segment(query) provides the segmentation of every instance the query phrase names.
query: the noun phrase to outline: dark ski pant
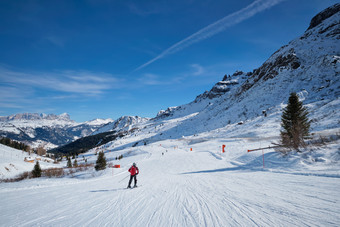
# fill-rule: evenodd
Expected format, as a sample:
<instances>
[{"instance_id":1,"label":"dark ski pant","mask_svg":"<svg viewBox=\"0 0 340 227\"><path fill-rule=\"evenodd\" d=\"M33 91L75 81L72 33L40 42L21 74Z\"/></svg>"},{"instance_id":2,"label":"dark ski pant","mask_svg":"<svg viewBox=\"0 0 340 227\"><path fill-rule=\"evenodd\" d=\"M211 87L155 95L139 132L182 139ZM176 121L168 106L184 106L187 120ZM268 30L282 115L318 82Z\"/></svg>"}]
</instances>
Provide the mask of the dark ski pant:
<instances>
[{"instance_id":1,"label":"dark ski pant","mask_svg":"<svg viewBox=\"0 0 340 227\"><path fill-rule=\"evenodd\" d=\"M134 183L135 187L137 184L137 180L136 176L138 175L131 175L130 178L129 182L128 187L130 187L133 179L134 179Z\"/></svg>"}]
</instances>

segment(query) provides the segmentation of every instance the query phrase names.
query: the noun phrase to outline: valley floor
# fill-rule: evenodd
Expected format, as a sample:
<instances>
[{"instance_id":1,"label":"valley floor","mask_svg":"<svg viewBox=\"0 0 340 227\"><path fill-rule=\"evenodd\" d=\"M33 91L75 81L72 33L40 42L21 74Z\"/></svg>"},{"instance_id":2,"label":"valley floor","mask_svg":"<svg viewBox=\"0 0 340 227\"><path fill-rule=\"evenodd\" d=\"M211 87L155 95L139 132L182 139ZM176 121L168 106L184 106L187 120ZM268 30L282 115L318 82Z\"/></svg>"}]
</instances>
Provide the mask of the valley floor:
<instances>
[{"instance_id":1,"label":"valley floor","mask_svg":"<svg viewBox=\"0 0 340 227\"><path fill-rule=\"evenodd\" d=\"M171 143L160 146L159 144L147 147L151 152L142 152L138 157L138 166L140 170L138 177L138 187L134 189L126 189L128 178L127 170L130 164L137 159L137 155L126 158L121 169L106 169L100 176L91 178L36 179L13 183L6 183L0 184L0 195L1 201L0 216L0 226L340 226L340 181L338 176L297 174L293 172L275 171L268 169L262 169L261 162L258 168L248 168L229 161L230 156L211 153L204 148L194 150L184 149L173 149Z\"/></svg>"}]
</instances>

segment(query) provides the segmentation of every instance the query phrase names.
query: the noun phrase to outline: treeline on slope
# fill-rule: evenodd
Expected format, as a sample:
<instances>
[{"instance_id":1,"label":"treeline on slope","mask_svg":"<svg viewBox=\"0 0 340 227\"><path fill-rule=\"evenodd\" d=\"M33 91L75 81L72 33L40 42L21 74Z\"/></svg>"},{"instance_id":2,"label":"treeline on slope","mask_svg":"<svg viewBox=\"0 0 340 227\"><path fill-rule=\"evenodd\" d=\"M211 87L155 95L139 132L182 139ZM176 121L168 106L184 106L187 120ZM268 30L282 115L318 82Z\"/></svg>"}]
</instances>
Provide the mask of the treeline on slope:
<instances>
[{"instance_id":1,"label":"treeline on slope","mask_svg":"<svg viewBox=\"0 0 340 227\"><path fill-rule=\"evenodd\" d=\"M5 137L0 137L0 143L7 146L20 150L26 151L27 152L31 151L31 150L30 146L27 145L23 143L15 141Z\"/></svg>"},{"instance_id":2,"label":"treeline on slope","mask_svg":"<svg viewBox=\"0 0 340 227\"><path fill-rule=\"evenodd\" d=\"M102 145L119 138L123 137L126 133L124 132L117 133L115 131L111 132L106 132L81 138L75 141L65 145L64 145L50 150L47 152L56 154L58 157L58 154L63 155L65 154L70 155L78 154L86 152L91 149Z\"/></svg>"}]
</instances>

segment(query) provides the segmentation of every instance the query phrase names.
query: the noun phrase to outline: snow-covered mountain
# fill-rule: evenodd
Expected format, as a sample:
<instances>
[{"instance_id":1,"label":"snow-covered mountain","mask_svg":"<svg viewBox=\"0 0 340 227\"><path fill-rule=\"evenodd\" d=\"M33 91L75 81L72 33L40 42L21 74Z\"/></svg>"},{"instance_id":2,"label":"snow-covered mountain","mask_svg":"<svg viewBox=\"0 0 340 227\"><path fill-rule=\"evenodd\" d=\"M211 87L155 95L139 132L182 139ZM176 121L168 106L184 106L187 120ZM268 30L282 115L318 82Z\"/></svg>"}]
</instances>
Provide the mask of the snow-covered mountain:
<instances>
[{"instance_id":1,"label":"snow-covered mountain","mask_svg":"<svg viewBox=\"0 0 340 227\"><path fill-rule=\"evenodd\" d=\"M60 115L48 114L25 113L0 117L0 136L6 137L23 142L24 142L33 147L37 147L41 145L48 149L70 142L74 140L88 135L104 125L113 121L110 119L95 119L95 120L82 123L78 123L70 119L69 115L65 113Z\"/></svg>"},{"instance_id":2,"label":"snow-covered mountain","mask_svg":"<svg viewBox=\"0 0 340 227\"><path fill-rule=\"evenodd\" d=\"M61 115L48 114L40 113L42 114L34 113L19 113L21 114L16 114L9 116L0 116L0 122L4 122L18 120L18 121L31 120L52 120L67 121L71 121L70 118L70 116L66 113L61 114Z\"/></svg>"},{"instance_id":3,"label":"snow-covered mountain","mask_svg":"<svg viewBox=\"0 0 340 227\"><path fill-rule=\"evenodd\" d=\"M109 132L113 131L117 132L124 131L128 131L132 129L132 127L133 127L138 124L143 123L149 120L149 118L145 118L137 116L122 116L116 120L110 123L109 123L95 131L93 134L94 135L105 132Z\"/></svg>"},{"instance_id":4,"label":"snow-covered mountain","mask_svg":"<svg viewBox=\"0 0 340 227\"><path fill-rule=\"evenodd\" d=\"M175 135L174 131L182 132L176 136L191 135L206 132L244 122L257 118L261 121L264 115L275 115L278 122L282 108L287 102L290 92L296 92L304 103L308 106L314 129L323 128L337 128L340 124L339 98L340 94L340 4L336 4L320 13L313 18L309 27L304 34L282 47L257 69L247 73L239 71L230 76L226 76L211 89L198 96L193 102L159 112L156 118L152 119L154 122L186 117L181 123L170 129L162 130L163 138Z\"/></svg>"}]
</instances>

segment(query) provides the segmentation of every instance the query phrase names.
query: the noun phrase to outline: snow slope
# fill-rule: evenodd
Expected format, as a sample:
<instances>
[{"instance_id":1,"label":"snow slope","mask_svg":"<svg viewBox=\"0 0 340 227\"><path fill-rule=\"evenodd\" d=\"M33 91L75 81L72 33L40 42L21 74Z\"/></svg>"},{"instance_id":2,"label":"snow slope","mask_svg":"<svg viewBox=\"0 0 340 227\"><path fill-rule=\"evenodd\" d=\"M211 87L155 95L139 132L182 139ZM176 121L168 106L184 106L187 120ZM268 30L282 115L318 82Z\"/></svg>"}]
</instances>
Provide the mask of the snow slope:
<instances>
[{"instance_id":1,"label":"snow slope","mask_svg":"<svg viewBox=\"0 0 340 227\"><path fill-rule=\"evenodd\" d=\"M127 157L113 163L121 165L122 169L107 169L96 177L89 177L91 173L77 175L73 178L53 179L37 179L0 185L0 195L2 203L0 210L0 220L6 226L163 226L340 226L340 199L338 189L340 185L339 163L334 167L331 175L325 164L317 170L314 165L300 162L298 157L285 158L272 151L265 151L266 169L262 168L261 152L247 153L247 148L268 145L268 139L255 137L251 138L214 138L201 142L202 138L192 138L168 140L143 146L114 151L107 150L106 157L110 160L122 152ZM138 177L138 188L126 189L128 178L127 170L132 162L136 162L140 170ZM220 154L220 144L227 144L226 153ZM96 155L86 154L90 161L94 161ZM336 143L334 148L322 149L323 151L340 149Z\"/></svg>"},{"instance_id":2,"label":"snow slope","mask_svg":"<svg viewBox=\"0 0 340 227\"><path fill-rule=\"evenodd\" d=\"M54 167L60 167L60 165L53 164L53 160L48 158L42 157L35 154L29 154L26 152L19 150L0 144L0 156L1 160L0 165L0 179L3 179L12 178L24 172L28 171L32 171L35 164L35 160L33 163L25 162L25 158L29 159L30 160L40 159L39 163L40 163L41 168L44 169Z\"/></svg>"},{"instance_id":3,"label":"snow slope","mask_svg":"<svg viewBox=\"0 0 340 227\"><path fill-rule=\"evenodd\" d=\"M179 132L173 131L173 139L163 139L158 130L174 128L195 115L163 120L161 125L149 125L151 122L144 122L143 129L120 139L79 155L78 163L82 163L83 156L91 163L95 163L97 151L104 151L109 163L122 165L119 169L109 168L99 173L92 170L76 173L72 176L56 179L46 178L26 180L20 182L0 184L0 196L2 203L0 210L0 219L5 226L154 226L340 226L340 199L338 189L340 185L340 157L339 128L315 132L315 139L321 135L327 138L334 137L333 141L325 145L315 145L300 154L294 153L286 157L271 149L263 150L264 157L261 150L248 153L246 150L269 146L278 139L276 115L271 114L267 117L256 118L242 125L236 124L208 132L181 137L176 136ZM138 176L138 187L134 189L126 189L128 182L128 169L133 162L137 162L140 172ZM226 153L221 153L222 144L226 145ZM124 155L123 159L115 160L120 155ZM263 169L263 156L265 165Z\"/></svg>"}]
</instances>

